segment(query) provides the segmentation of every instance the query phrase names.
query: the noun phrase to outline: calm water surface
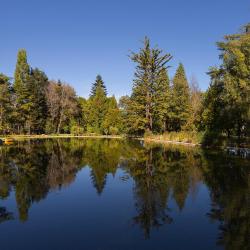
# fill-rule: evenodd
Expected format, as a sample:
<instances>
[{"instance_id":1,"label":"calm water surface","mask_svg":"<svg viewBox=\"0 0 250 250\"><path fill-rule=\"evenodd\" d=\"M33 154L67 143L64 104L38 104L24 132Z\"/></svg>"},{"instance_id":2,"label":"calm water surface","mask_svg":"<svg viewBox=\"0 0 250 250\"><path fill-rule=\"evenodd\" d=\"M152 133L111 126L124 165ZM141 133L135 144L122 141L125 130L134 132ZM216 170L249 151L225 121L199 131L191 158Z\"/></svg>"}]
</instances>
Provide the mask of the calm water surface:
<instances>
[{"instance_id":1,"label":"calm water surface","mask_svg":"<svg viewBox=\"0 0 250 250\"><path fill-rule=\"evenodd\" d=\"M205 152L197 148L171 146L145 145L139 141L134 141L99 139L54 139L52 140L33 140L0 147L0 249L96 249L114 250L125 249L172 249L235 249L239 250L250 249L250 160L232 157L220 152Z\"/></svg>"}]
</instances>

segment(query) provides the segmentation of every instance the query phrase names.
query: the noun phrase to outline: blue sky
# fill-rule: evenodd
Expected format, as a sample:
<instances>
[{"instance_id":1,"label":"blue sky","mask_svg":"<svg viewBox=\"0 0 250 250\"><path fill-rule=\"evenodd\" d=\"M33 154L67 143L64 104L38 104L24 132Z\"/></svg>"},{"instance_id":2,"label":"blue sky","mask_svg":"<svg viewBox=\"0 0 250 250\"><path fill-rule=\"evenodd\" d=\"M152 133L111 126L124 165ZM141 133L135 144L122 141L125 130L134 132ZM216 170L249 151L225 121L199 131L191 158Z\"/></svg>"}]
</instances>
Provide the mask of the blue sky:
<instances>
[{"instance_id":1,"label":"blue sky","mask_svg":"<svg viewBox=\"0 0 250 250\"><path fill-rule=\"evenodd\" d=\"M0 30L1 34L0 43L0 72L13 76L16 60L16 55L19 48L25 48L28 53L28 61L32 67L37 67L45 71L50 79L60 79L71 84L76 90L78 95L88 97L91 85L97 74L101 74L107 86L109 94L114 94L118 97L130 93L132 85L133 74L135 65L128 58L130 50L137 51L141 45L141 41L145 35L149 36L153 45L157 45L165 51L172 54L174 58L170 63L171 68L169 72L171 78L179 62L184 64L188 78L195 74L202 89L205 90L209 84L209 79L206 73L209 66L219 65L218 53L215 42L222 39L224 35L237 32L241 26L250 21L250 0L129 0L23 0L1 0Z\"/></svg>"}]
</instances>

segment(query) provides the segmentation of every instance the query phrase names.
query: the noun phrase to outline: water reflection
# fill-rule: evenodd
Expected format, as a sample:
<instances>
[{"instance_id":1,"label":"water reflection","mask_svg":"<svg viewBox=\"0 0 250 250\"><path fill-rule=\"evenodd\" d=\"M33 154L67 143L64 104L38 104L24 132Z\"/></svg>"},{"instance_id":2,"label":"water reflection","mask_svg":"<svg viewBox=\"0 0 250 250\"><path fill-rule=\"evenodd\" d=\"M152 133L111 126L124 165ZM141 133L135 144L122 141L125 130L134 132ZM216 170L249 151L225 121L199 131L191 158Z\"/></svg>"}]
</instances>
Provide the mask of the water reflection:
<instances>
[{"instance_id":1,"label":"water reflection","mask_svg":"<svg viewBox=\"0 0 250 250\"><path fill-rule=\"evenodd\" d=\"M169 209L167 203L170 195L172 199L174 199L180 211L184 208L186 197L190 191L195 196L197 184L202 180L201 168L201 157L195 149L188 149L172 147L167 147L151 146L149 145L144 148L139 149L135 158L128 162L128 168L129 173L133 178L135 182L134 192L135 198L135 205L139 214L134 217L134 221L143 229L145 238L150 238L150 231L154 228L158 228L165 224L171 223L173 219L169 213Z\"/></svg>"},{"instance_id":2,"label":"water reflection","mask_svg":"<svg viewBox=\"0 0 250 250\"><path fill-rule=\"evenodd\" d=\"M249 161L244 160L241 158L230 158L226 156L220 157L216 154L210 153L206 153L207 165L203 173L206 182L211 191L210 193L212 202L210 212L209 210L208 216L213 220L220 222L218 240L217 244L225 246L225 249L250 249L250 166Z\"/></svg>"},{"instance_id":3,"label":"water reflection","mask_svg":"<svg viewBox=\"0 0 250 250\"><path fill-rule=\"evenodd\" d=\"M187 196L191 194L195 200L200 183L205 183L210 190L211 204L207 209L207 217L220 223L218 230L218 239L217 244L223 245L227 249L249 249L250 221L250 168L248 160L231 157L221 153L203 152L199 149L176 146L143 145L138 141L131 141L100 139L90 139L86 140L80 139L54 139L52 140L33 140L26 142L20 142L16 145L0 147L0 199L6 199L14 189L14 192L20 221L27 222L29 210L33 203L39 202L47 197L48 192L68 186L73 183L78 172L85 167L89 167L91 173L90 177L98 195L101 196L107 184L107 174L115 175L118 168L124 169L124 176L119 179L124 182L131 178L133 182L133 191L135 214L131 219L136 227L141 228L145 238L149 239L152 231L158 229L164 225L174 223L175 219L168 203L174 199L180 214L185 207ZM4 207L0 207L0 222L12 220L14 215Z\"/></svg>"},{"instance_id":4,"label":"water reflection","mask_svg":"<svg viewBox=\"0 0 250 250\"><path fill-rule=\"evenodd\" d=\"M13 217L13 213L6 211L8 210L4 207L0 207L0 223L1 223L5 221L11 220L15 217Z\"/></svg>"}]
</instances>

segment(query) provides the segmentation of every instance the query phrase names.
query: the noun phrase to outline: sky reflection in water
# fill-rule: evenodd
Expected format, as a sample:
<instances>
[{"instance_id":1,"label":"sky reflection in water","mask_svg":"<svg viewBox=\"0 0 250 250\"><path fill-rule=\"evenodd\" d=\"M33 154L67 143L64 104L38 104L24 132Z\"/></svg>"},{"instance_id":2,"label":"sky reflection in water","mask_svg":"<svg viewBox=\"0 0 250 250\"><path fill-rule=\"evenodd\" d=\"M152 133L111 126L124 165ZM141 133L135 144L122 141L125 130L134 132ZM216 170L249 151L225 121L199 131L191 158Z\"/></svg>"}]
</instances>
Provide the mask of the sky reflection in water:
<instances>
[{"instance_id":1,"label":"sky reflection in water","mask_svg":"<svg viewBox=\"0 0 250 250\"><path fill-rule=\"evenodd\" d=\"M54 139L52 140L33 140L0 147L0 230L1 249L168 249L250 249L249 237L250 233L250 167L249 160L229 156L221 152L205 152L200 149L170 145L143 145L139 141L108 139Z\"/></svg>"}]
</instances>

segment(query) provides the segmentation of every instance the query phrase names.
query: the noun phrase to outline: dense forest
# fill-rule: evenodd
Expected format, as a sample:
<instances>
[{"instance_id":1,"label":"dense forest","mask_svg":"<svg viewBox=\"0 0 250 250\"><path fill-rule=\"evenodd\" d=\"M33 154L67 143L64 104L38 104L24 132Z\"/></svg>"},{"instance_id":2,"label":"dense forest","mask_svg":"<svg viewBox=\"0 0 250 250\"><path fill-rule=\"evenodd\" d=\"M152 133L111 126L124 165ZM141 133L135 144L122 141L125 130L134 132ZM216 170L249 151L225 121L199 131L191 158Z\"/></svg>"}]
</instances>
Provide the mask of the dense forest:
<instances>
[{"instance_id":1,"label":"dense forest","mask_svg":"<svg viewBox=\"0 0 250 250\"><path fill-rule=\"evenodd\" d=\"M131 96L120 97L119 104L114 96L109 97L103 78L98 74L93 84L88 100L78 96L72 86L59 80L57 81L49 80L45 73L39 69L31 67L28 63L26 51L22 49L18 51L15 73L13 78L0 73L0 134L4 135L17 134L54 134L69 133L77 135L86 134L94 134L115 135L120 134L149 136L156 134L185 133L195 135L202 135L203 142L207 144L216 143L220 137L235 138L245 138L250 137L250 23L240 33L225 36L224 41L216 43L220 52L221 65L217 67L212 67L208 70L211 80L209 88L204 93L200 90L197 81L194 76L189 83L186 75L184 65L180 63L173 78L169 78L168 69L171 65L172 56L157 47L152 47L149 38L145 37L142 48L137 52L131 52L130 57L131 61L136 65Z\"/></svg>"}]
</instances>

